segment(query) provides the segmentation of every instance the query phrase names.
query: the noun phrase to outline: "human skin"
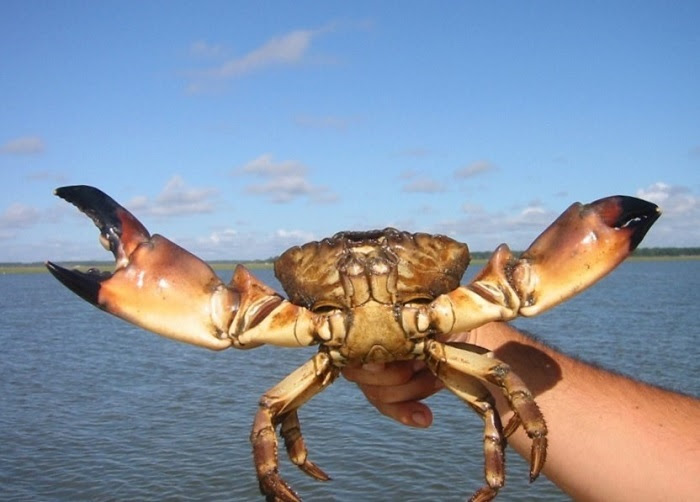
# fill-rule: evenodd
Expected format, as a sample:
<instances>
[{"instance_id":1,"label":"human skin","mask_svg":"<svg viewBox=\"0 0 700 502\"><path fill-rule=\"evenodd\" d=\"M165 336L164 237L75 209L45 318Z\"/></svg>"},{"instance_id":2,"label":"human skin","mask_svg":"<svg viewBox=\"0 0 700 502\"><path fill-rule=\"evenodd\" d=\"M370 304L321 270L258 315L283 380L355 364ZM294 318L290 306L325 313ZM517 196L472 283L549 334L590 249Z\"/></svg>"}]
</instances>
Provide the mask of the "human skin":
<instances>
[{"instance_id":1,"label":"human skin","mask_svg":"<svg viewBox=\"0 0 700 502\"><path fill-rule=\"evenodd\" d=\"M507 363L521 377L532 392L546 420L548 431L547 459L542 473L575 500L637 501L700 500L700 400L645 384L574 359L543 344L505 323L491 323L451 340L464 341L490 349L497 358ZM419 401L442 388L441 383L418 361L403 361L395 363L344 368L343 373L346 378L357 383L371 403L382 413L406 425L426 428L433 422L430 407ZM529 459L531 442L521 427L508 440L509 445L525 458ZM489 386L505 425L513 414L499 388Z\"/></svg>"}]
</instances>

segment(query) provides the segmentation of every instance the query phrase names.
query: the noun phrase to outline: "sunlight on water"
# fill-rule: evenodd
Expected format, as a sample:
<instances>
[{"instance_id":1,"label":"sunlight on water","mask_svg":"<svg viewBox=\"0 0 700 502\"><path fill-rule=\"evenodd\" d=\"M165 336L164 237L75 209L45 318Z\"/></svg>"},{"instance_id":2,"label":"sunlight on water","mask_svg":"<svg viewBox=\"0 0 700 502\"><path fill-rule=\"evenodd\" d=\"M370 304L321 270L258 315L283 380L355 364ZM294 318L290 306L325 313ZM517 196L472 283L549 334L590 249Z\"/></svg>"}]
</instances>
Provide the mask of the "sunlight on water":
<instances>
[{"instance_id":1,"label":"sunlight on water","mask_svg":"<svg viewBox=\"0 0 700 502\"><path fill-rule=\"evenodd\" d=\"M0 309L2 313L0 383L0 496L1 500L260 500L247 438L260 394L312 355L315 349L297 350L264 347L253 351L210 352L156 337L108 316L78 299L47 275L0 276ZM406 500L463 500L482 484L481 421L455 397L445 392L431 398L437 425L425 431L405 428L379 415L350 383L342 379L301 409L300 415L312 458L334 478L325 484L309 479L283 458L281 471L306 500ZM543 316L516 323L571 354L657 384L700 396L697 302L700 289L700 262L627 263L590 291ZM501 500L567 500L566 496L544 478L528 484L526 463L511 450L507 451L507 484ZM269 272L261 271L264 280L270 280Z\"/></svg>"}]
</instances>

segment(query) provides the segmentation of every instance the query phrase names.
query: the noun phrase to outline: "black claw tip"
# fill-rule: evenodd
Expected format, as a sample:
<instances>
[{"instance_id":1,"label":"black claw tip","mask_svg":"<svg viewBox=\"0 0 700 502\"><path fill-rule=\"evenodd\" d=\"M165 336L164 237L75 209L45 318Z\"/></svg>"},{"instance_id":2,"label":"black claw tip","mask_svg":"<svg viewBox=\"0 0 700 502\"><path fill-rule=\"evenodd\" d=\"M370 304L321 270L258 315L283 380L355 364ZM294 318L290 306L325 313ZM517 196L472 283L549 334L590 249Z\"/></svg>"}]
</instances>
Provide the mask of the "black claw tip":
<instances>
[{"instance_id":1,"label":"black claw tip","mask_svg":"<svg viewBox=\"0 0 700 502\"><path fill-rule=\"evenodd\" d=\"M74 186L66 186L58 188L54 191L56 195L71 203L91 218L100 231L104 234L110 229L120 230L121 224L116 211L122 207L116 201L100 190L94 187L85 185L76 185Z\"/></svg>"},{"instance_id":2,"label":"black claw tip","mask_svg":"<svg viewBox=\"0 0 700 502\"><path fill-rule=\"evenodd\" d=\"M598 200L588 205L599 214L609 227L619 229L625 229L629 231L629 251L635 250L651 227L662 213L657 205L635 197L619 195Z\"/></svg>"},{"instance_id":3,"label":"black claw tip","mask_svg":"<svg viewBox=\"0 0 700 502\"><path fill-rule=\"evenodd\" d=\"M641 242L650 228L661 215L661 209L655 204L638 198L627 196L620 196L620 212L615 225L616 228L628 228L634 230L630 240L630 251L634 250Z\"/></svg>"},{"instance_id":4,"label":"black claw tip","mask_svg":"<svg viewBox=\"0 0 700 502\"><path fill-rule=\"evenodd\" d=\"M83 272L76 270L70 270L50 262L46 262L46 267L52 275L73 292L85 300L94 305L99 307L99 293L102 282L110 277L111 274L93 269Z\"/></svg>"},{"instance_id":5,"label":"black claw tip","mask_svg":"<svg viewBox=\"0 0 700 502\"><path fill-rule=\"evenodd\" d=\"M111 252L117 257L122 235L125 218L131 227L144 236L149 237L147 229L130 213L112 198L97 188L85 185L75 185L57 188L54 192L56 195L73 204L81 211L91 218L108 244Z\"/></svg>"}]
</instances>

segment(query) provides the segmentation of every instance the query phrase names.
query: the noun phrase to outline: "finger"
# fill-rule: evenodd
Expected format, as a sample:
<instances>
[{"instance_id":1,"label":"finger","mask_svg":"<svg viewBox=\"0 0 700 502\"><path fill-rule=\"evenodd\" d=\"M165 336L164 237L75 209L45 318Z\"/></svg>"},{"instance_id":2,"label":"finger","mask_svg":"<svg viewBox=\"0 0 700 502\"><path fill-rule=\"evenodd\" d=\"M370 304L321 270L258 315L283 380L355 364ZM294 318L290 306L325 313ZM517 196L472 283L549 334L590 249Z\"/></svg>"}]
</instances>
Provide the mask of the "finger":
<instances>
[{"instance_id":1,"label":"finger","mask_svg":"<svg viewBox=\"0 0 700 502\"><path fill-rule=\"evenodd\" d=\"M408 401L399 403L373 403L379 412L386 416L391 418L405 425L422 428L430 426L433 420L433 416L429 407L422 403L415 401Z\"/></svg>"},{"instance_id":2,"label":"finger","mask_svg":"<svg viewBox=\"0 0 700 502\"><path fill-rule=\"evenodd\" d=\"M387 404L421 400L433 394L442 388L442 383L427 369L423 369L411 377L407 382L395 385L383 385L360 384L360 388L371 403L385 403Z\"/></svg>"},{"instance_id":3,"label":"finger","mask_svg":"<svg viewBox=\"0 0 700 502\"><path fill-rule=\"evenodd\" d=\"M415 367L417 363L423 364L422 361L399 361L386 364L378 363L366 364L362 366L347 366L343 368L342 373L346 379L361 385L376 385L391 386L400 385L409 382L416 370Z\"/></svg>"}]
</instances>

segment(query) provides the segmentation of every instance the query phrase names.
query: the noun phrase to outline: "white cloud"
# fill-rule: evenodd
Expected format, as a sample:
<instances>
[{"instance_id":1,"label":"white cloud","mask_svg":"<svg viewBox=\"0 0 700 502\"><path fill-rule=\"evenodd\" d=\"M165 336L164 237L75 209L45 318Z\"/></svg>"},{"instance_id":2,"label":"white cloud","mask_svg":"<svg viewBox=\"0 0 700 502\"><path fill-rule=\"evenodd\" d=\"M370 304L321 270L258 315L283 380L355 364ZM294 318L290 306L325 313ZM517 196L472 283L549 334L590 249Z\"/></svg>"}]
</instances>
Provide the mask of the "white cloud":
<instances>
[{"instance_id":1,"label":"white cloud","mask_svg":"<svg viewBox=\"0 0 700 502\"><path fill-rule=\"evenodd\" d=\"M290 160L276 162L272 154L265 153L249 162L242 167L241 171L247 173L256 174L265 177L286 176L284 175L295 176L304 176L307 171L307 167L299 162Z\"/></svg>"},{"instance_id":2,"label":"white cloud","mask_svg":"<svg viewBox=\"0 0 700 502\"><path fill-rule=\"evenodd\" d=\"M40 220L40 211L33 207L19 203L12 204L0 214L0 229L21 228L36 223Z\"/></svg>"},{"instance_id":3,"label":"white cloud","mask_svg":"<svg viewBox=\"0 0 700 502\"><path fill-rule=\"evenodd\" d=\"M699 202L698 198L694 196L688 188L679 186L673 186L663 182L657 182L645 188L637 190L637 197L647 200L661 206L664 213L668 215L681 214L687 214L698 210L699 206Z\"/></svg>"},{"instance_id":4,"label":"white cloud","mask_svg":"<svg viewBox=\"0 0 700 502\"><path fill-rule=\"evenodd\" d=\"M661 217L650 231L648 236L642 245L657 247L677 246L681 247L700 246L700 199L688 187L673 185L659 181L637 191L636 196L659 205L662 211Z\"/></svg>"},{"instance_id":5,"label":"white cloud","mask_svg":"<svg viewBox=\"0 0 700 502\"><path fill-rule=\"evenodd\" d=\"M191 44L189 48L189 54L194 57L201 58L218 58L225 54L226 50L223 45L215 44L211 44L203 40L199 40Z\"/></svg>"},{"instance_id":6,"label":"white cloud","mask_svg":"<svg viewBox=\"0 0 700 502\"><path fill-rule=\"evenodd\" d=\"M275 161L272 154L266 153L249 162L234 172L246 175L253 175L264 181L248 185L246 191L251 194L267 196L274 203L283 203L292 201L298 198L307 197L310 201L318 203L326 203L338 201L338 196L326 186L315 185L307 179L308 168L300 162L291 160L285 161Z\"/></svg>"},{"instance_id":7,"label":"white cloud","mask_svg":"<svg viewBox=\"0 0 700 502\"><path fill-rule=\"evenodd\" d=\"M333 130L343 132L351 125L359 121L358 119L331 115L314 116L308 115L298 115L294 120L297 125L309 128L327 130Z\"/></svg>"},{"instance_id":8,"label":"white cloud","mask_svg":"<svg viewBox=\"0 0 700 502\"><path fill-rule=\"evenodd\" d=\"M6 141L0 148L0 154L13 155L34 155L43 153L45 150L45 145L43 140L37 136L23 136Z\"/></svg>"},{"instance_id":9,"label":"white cloud","mask_svg":"<svg viewBox=\"0 0 700 502\"><path fill-rule=\"evenodd\" d=\"M668 199L670 189L671 189L670 185L663 182L657 182L645 188L639 189L637 192L637 197L653 202L657 204L661 204Z\"/></svg>"},{"instance_id":10,"label":"white cloud","mask_svg":"<svg viewBox=\"0 0 700 502\"><path fill-rule=\"evenodd\" d=\"M313 190L313 186L303 177L296 175L285 175L271 178L263 183L250 185L247 189L248 193L268 195L272 200L279 203L288 202L298 197L310 194Z\"/></svg>"},{"instance_id":11,"label":"white cloud","mask_svg":"<svg viewBox=\"0 0 700 502\"><path fill-rule=\"evenodd\" d=\"M515 251L522 251L568 207L568 203L560 201L551 207L543 201L534 200L505 210L491 210L474 203L463 203L462 214L451 220L439 222L434 226L423 230L449 235L468 244L472 251L491 251L504 241ZM257 259L275 256L292 246L315 240L319 237L307 229L283 228L269 231L224 227L195 240L180 242L184 246L205 259ZM700 246L700 210L697 197L688 189L659 182L637 191L638 196L661 204L665 212L642 243L642 247L667 246ZM251 172L245 174L271 178L306 171L304 166L292 161L276 162L271 157L251 162ZM400 228L413 227L412 221L395 221L389 223ZM402 175L402 179L420 176L414 170L407 170ZM379 225L364 222L359 225L363 228L386 226L387 221Z\"/></svg>"},{"instance_id":12,"label":"white cloud","mask_svg":"<svg viewBox=\"0 0 700 502\"><path fill-rule=\"evenodd\" d=\"M270 232L258 231L242 231L232 228L224 228L211 233L206 236L198 238L191 242L180 243L204 259L222 259L235 260L266 259L280 254L290 247L303 244L317 239L313 233L307 231L294 229L279 229Z\"/></svg>"},{"instance_id":13,"label":"white cloud","mask_svg":"<svg viewBox=\"0 0 700 502\"><path fill-rule=\"evenodd\" d=\"M282 36L273 38L262 45L241 57L232 59L224 63L217 69L213 70L213 75L221 77L235 77L270 66L279 65L287 65L298 63L307 51L316 32L312 30L296 30Z\"/></svg>"},{"instance_id":14,"label":"white cloud","mask_svg":"<svg viewBox=\"0 0 700 502\"><path fill-rule=\"evenodd\" d=\"M535 201L521 206L514 207L507 211L500 210L490 211L481 206L473 204L465 204L462 208L465 215L460 218L440 223L436 226L436 231L450 235L459 240L466 242L472 251L490 251L496 248L500 243L506 243L514 250L525 250L543 230L559 215L560 211L548 209L539 202Z\"/></svg>"},{"instance_id":15,"label":"white cloud","mask_svg":"<svg viewBox=\"0 0 700 502\"><path fill-rule=\"evenodd\" d=\"M472 163L468 165L455 170L454 175L457 178L470 178L480 174L495 170L496 166L492 163L488 161L484 160L480 160Z\"/></svg>"},{"instance_id":16,"label":"white cloud","mask_svg":"<svg viewBox=\"0 0 700 502\"><path fill-rule=\"evenodd\" d=\"M401 157L416 158L424 158L429 156L433 154L431 151L425 148L417 147L412 148L408 148L397 152L397 155Z\"/></svg>"},{"instance_id":17,"label":"white cloud","mask_svg":"<svg viewBox=\"0 0 700 502\"><path fill-rule=\"evenodd\" d=\"M475 251L488 251L505 241L512 249L523 250L569 206L564 204L556 209L549 208L542 201L532 201L526 204L512 208L507 211L491 211L474 204L463 205L464 216L455 219L438 223L434 230L464 241ZM636 191L636 196L659 205L662 210L661 218L655 223L641 244L642 247L700 247L700 199L690 188L658 182Z\"/></svg>"},{"instance_id":18,"label":"white cloud","mask_svg":"<svg viewBox=\"0 0 700 502\"><path fill-rule=\"evenodd\" d=\"M314 39L322 33L329 31L330 26L317 29L300 29L289 32L280 36L271 38L258 47L242 55L228 59L215 66L190 72L191 81L187 89L194 93L201 92L210 88L218 82L239 78L252 73L275 67L293 66L304 62ZM199 57L220 57L226 52L222 45L215 45L202 41L198 41L191 44L189 51L192 56Z\"/></svg>"},{"instance_id":19,"label":"white cloud","mask_svg":"<svg viewBox=\"0 0 700 502\"><path fill-rule=\"evenodd\" d=\"M66 175L58 171L48 170L39 170L27 174L26 177L27 179L39 181L49 181L61 184L65 184L68 179Z\"/></svg>"},{"instance_id":20,"label":"white cloud","mask_svg":"<svg viewBox=\"0 0 700 502\"><path fill-rule=\"evenodd\" d=\"M522 217L536 216L539 215L546 214L546 211L540 206L528 206L523 209L520 213Z\"/></svg>"},{"instance_id":21,"label":"white cloud","mask_svg":"<svg viewBox=\"0 0 700 502\"><path fill-rule=\"evenodd\" d=\"M16 241L18 233L41 222L43 218L42 212L36 208L22 203L13 203L4 210L0 215L0 239L3 243L3 252L7 252L9 246L16 246ZM27 255L18 255L18 258L23 260Z\"/></svg>"},{"instance_id":22,"label":"white cloud","mask_svg":"<svg viewBox=\"0 0 700 502\"><path fill-rule=\"evenodd\" d=\"M275 231L275 236L279 239L292 242L292 243L301 244L314 240L314 234L311 232L299 230L291 230L279 229Z\"/></svg>"},{"instance_id":23,"label":"white cloud","mask_svg":"<svg viewBox=\"0 0 700 502\"><path fill-rule=\"evenodd\" d=\"M408 193L438 193L447 191L445 185L435 180L429 176L420 173L414 169L406 169L400 173L399 178L405 181L401 188L402 191Z\"/></svg>"},{"instance_id":24,"label":"white cloud","mask_svg":"<svg viewBox=\"0 0 700 502\"><path fill-rule=\"evenodd\" d=\"M214 196L219 192L213 188L202 188L188 187L180 175L174 175L167 183L159 195L152 202L145 196L134 197L127 206L131 211L146 215L163 216L167 217L185 214L208 213L214 211Z\"/></svg>"},{"instance_id":25,"label":"white cloud","mask_svg":"<svg viewBox=\"0 0 700 502\"><path fill-rule=\"evenodd\" d=\"M444 185L428 177L421 177L409 181L402 186L402 191L409 193L438 193L443 192L446 190Z\"/></svg>"},{"instance_id":26,"label":"white cloud","mask_svg":"<svg viewBox=\"0 0 700 502\"><path fill-rule=\"evenodd\" d=\"M239 232L234 229L230 228L226 228L226 229L215 231L211 233L207 237L198 239L200 243L206 243L211 244L215 246L223 245L231 243L235 243L240 237Z\"/></svg>"}]
</instances>

